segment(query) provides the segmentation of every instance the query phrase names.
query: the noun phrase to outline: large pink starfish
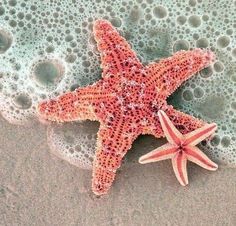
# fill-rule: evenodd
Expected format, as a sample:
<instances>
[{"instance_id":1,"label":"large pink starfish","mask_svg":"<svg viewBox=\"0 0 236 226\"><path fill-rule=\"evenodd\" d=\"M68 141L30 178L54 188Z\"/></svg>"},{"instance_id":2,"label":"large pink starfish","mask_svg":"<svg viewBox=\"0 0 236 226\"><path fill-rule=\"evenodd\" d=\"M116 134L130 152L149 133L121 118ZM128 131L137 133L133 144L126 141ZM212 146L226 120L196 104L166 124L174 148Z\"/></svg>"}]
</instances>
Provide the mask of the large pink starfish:
<instances>
[{"instance_id":1,"label":"large pink starfish","mask_svg":"<svg viewBox=\"0 0 236 226\"><path fill-rule=\"evenodd\" d=\"M188 184L188 179L186 166L187 164L187 160L191 161L206 169L211 170L215 170L219 167L207 157L200 149L195 146L203 140L213 134L217 128L216 123L207 124L204 126L184 135L179 132L164 112L160 110L158 113L162 128L167 139L169 143L166 144L147 154L140 157L139 162L142 164L164 160L171 159L174 172L180 184L184 186Z\"/></svg>"},{"instance_id":2,"label":"large pink starfish","mask_svg":"<svg viewBox=\"0 0 236 226\"><path fill-rule=\"evenodd\" d=\"M203 126L204 122L193 117L180 112L176 110L166 102L166 98L173 92L186 80L200 70L208 66L214 59L214 54L209 51L199 49L195 49L191 51L181 51L166 59L143 66L134 52L124 38L120 36L111 23L105 20L97 20L94 25L94 33L101 56L101 66L103 70L102 79L95 83L86 87L76 89L75 91L64 94L56 99L43 102L39 106L39 112L40 116L46 119L59 122L90 119L100 121L100 128L98 132L97 148L93 166L93 171L92 188L94 193L99 195L107 193L115 177L116 171L120 166L122 159L131 146L134 140L141 134L151 134L158 138L164 136L157 113L161 108L172 118L173 122L184 134L197 128Z\"/></svg>"}]
</instances>

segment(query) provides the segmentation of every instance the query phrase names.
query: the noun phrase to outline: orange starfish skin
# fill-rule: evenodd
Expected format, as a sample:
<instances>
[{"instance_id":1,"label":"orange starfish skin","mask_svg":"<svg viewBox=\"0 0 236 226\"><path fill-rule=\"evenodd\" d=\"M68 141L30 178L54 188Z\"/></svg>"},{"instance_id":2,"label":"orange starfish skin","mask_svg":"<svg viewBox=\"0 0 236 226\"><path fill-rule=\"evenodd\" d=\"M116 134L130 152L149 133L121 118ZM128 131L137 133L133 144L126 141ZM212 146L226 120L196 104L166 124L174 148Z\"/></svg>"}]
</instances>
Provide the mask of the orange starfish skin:
<instances>
[{"instance_id":1,"label":"orange starfish skin","mask_svg":"<svg viewBox=\"0 0 236 226\"><path fill-rule=\"evenodd\" d=\"M145 155L139 158L139 162L142 164L164 160L171 159L175 175L180 183L180 184L184 186L188 184L187 170L186 168L187 164L187 160L191 161L206 169L211 170L215 170L219 167L207 157L199 148L195 147L200 142L214 133L217 128L216 123L207 124L200 128L196 129L196 130L184 135L181 134L173 124L168 117L161 109L158 113L163 131L169 143L166 144Z\"/></svg>"},{"instance_id":2,"label":"orange starfish skin","mask_svg":"<svg viewBox=\"0 0 236 226\"><path fill-rule=\"evenodd\" d=\"M184 134L204 125L204 122L176 110L171 106L167 105L166 98L184 81L200 70L212 63L214 59L214 54L209 51L199 49L195 49L191 51L182 51L177 53L173 56L155 63L152 63L147 66L143 66L130 46L123 37L120 36L111 23L105 20L97 20L94 25L94 33L101 56L101 66L103 70L102 79L92 85L67 93L53 100L45 101L39 105L39 113L42 118L60 122L89 119L100 121L100 128L98 132L98 137L96 154L93 166L93 171L92 188L94 193L99 195L107 193L115 177L116 170L119 168L123 157L130 148L134 140L141 134L151 134L158 138L164 136L157 113L160 109L164 110L173 120L174 123Z\"/></svg>"}]
</instances>

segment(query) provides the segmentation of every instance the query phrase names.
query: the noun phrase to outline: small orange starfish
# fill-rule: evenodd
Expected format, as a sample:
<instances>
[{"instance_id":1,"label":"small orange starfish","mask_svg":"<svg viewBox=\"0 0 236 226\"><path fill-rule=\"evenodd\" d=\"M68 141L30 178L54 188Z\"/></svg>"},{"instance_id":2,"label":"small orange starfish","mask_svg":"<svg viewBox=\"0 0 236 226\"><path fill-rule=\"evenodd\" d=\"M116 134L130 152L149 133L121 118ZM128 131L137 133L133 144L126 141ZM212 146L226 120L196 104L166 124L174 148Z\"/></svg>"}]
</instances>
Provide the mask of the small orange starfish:
<instances>
[{"instance_id":1,"label":"small orange starfish","mask_svg":"<svg viewBox=\"0 0 236 226\"><path fill-rule=\"evenodd\" d=\"M161 125L165 135L169 143L168 143L141 157L140 156L139 163L143 164L169 159L171 159L174 172L180 184L184 186L188 184L188 179L186 166L187 164L187 160L191 161L206 169L214 171L219 167L207 157L200 149L195 146L203 140L213 134L217 128L215 123L208 124L189 133L184 135L181 134L173 124L168 117L161 109L158 113Z\"/></svg>"},{"instance_id":2,"label":"small orange starfish","mask_svg":"<svg viewBox=\"0 0 236 226\"><path fill-rule=\"evenodd\" d=\"M191 51L181 51L166 59L143 66L134 52L124 38L120 36L111 23L105 20L97 20L94 25L94 33L101 56L101 66L103 70L102 79L95 83L86 87L76 89L75 91L67 93L53 100L45 101L39 105L39 113L42 118L61 122L79 120L96 120L100 122L100 128L98 132L97 147L95 159L93 165L93 171L92 188L94 193L99 195L107 193L112 184L117 170L120 166L122 159L131 146L134 140L141 134L151 134L158 138L164 136L157 113L161 108L172 118L173 122L184 134L204 125L204 122L193 117L180 112L176 110L166 102L166 98L173 92L186 80L200 70L208 66L214 59L214 54L209 51L199 49L195 49Z\"/></svg>"}]
</instances>

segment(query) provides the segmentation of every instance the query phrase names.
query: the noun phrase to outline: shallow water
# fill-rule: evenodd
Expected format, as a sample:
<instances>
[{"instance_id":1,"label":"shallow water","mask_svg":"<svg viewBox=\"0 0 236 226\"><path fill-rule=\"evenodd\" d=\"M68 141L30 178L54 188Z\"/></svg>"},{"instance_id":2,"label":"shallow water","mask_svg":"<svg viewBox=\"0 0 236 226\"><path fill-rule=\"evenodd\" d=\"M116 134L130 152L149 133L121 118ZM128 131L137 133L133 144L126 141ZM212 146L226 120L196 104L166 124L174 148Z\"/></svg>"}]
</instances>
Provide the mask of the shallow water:
<instances>
[{"instance_id":1,"label":"shallow water","mask_svg":"<svg viewBox=\"0 0 236 226\"><path fill-rule=\"evenodd\" d=\"M169 100L176 108L201 118L206 121L218 123L218 132L213 141L202 147L206 153L219 163L234 167L236 163L235 147L236 143L236 116L235 99L236 95L235 84L236 79L235 50L236 46L235 29L235 2L223 0L217 2L199 1L194 0L177 2L169 1L155 1L151 0L143 1L95 1L91 3L81 0L79 5L76 1L64 1L60 4L56 1L45 2L41 1L31 1L27 2L23 1L1 1L0 6L0 63L1 67L0 90L0 108L3 117L13 124L26 124L31 122L33 118L38 118L36 109L39 102L46 98L50 98L69 90L73 90L77 87L84 86L97 80L101 77L100 60L92 30L93 21L98 18L105 18L111 21L130 43L144 64L169 56L174 52L183 49L187 50L194 47L209 48L216 53L217 59L213 65L205 69L184 84ZM82 155L87 163L93 152ZM55 139L54 145L59 140L63 141L63 133L59 133L59 137ZM87 141L88 146L97 139L93 135L93 141ZM71 147L66 141L63 146ZM80 167L86 164L83 160Z\"/></svg>"},{"instance_id":2,"label":"shallow water","mask_svg":"<svg viewBox=\"0 0 236 226\"><path fill-rule=\"evenodd\" d=\"M195 221L202 225L234 225L236 220L234 216L235 204L235 170L230 168L236 166L236 35L236 1L204 1L200 0L172 1L141 0L133 1L86 1L48 1L2 0L0 4L0 110L2 114L0 133L1 144L0 153L0 167L1 171L0 184L0 221L7 225L152 225L160 221L164 225L194 225ZM220 165L220 169L217 173L207 172L190 164L190 184L189 188L182 188L177 184L168 161L162 163L140 166L137 162L138 157L162 144L165 140L157 140L150 136L141 136L134 144L132 149L125 158L123 166L109 195L97 200L90 191L91 171L81 170L60 159L71 159L70 163L87 169L91 167L95 147L98 124L92 122L43 125L38 122L36 107L41 100L54 97L66 91L89 84L99 79L101 75L100 60L92 32L92 24L96 18L107 18L130 43L144 64L169 56L174 52L198 47L211 49L217 56L216 62L199 73L180 87L168 100L176 108L210 122L216 122L218 126L217 134L212 140L200 145L206 154ZM58 158L49 153L57 154Z\"/></svg>"}]
</instances>

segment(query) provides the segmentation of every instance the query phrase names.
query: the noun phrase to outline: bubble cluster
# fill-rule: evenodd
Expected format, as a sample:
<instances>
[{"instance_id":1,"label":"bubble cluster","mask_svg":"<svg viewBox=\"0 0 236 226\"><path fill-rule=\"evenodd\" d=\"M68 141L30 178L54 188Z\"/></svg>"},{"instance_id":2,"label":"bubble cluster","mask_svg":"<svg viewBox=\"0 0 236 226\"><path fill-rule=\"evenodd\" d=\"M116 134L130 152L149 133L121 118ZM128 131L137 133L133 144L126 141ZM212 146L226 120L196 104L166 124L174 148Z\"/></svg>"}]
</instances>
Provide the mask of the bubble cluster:
<instances>
[{"instance_id":1,"label":"bubble cluster","mask_svg":"<svg viewBox=\"0 0 236 226\"><path fill-rule=\"evenodd\" d=\"M130 43L140 59L145 64L169 56L174 52L182 49L203 48L208 48L215 52L217 58L216 62L185 83L170 99L176 108L209 121L215 121L219 127L216 136L203 147L214 159L229 165L236 165L235 149L236 145L236 113L235 104L236 92L235 88L236 82L236 39L235 26L236 16L235 12L236 6L234 2L229 0L209 1L194 0L176 1L166 0L156 1L148 0L126 1L122 0L104 1L97 0L92 2L87 0L75 1L41 1L9 0L11 1L0 1L0 109L2 116L12 123L17 124L31 123L32 119L37 118L37 106L40 101L54 97L70 90L93 83L101 77L100 58L92 31L93 22L98 18L102 18L110 20ZM54 130L50 126L52 141L63 152L66 142L62 137L62 133L53 133ZM89 162L87 155L77 159L77 166L83 166ZM83 147L85 148L89 141Z\"/></svg>"},{"instance_id":2,"label":"bubble cluster","mask_svg":"<svg viewBox=\"0 0 236 226\"><path fill-rule=\"evenodd\" d=\"M59 157L78 167L85 169L92 169L92 164L95 153L96 139L96 133L98 129L98 125L96 123L88 121L84 123L78 122L74 123L56 124L51 124L48 129L48 143L52 152Z\"/></svg>"}]
</instances>

